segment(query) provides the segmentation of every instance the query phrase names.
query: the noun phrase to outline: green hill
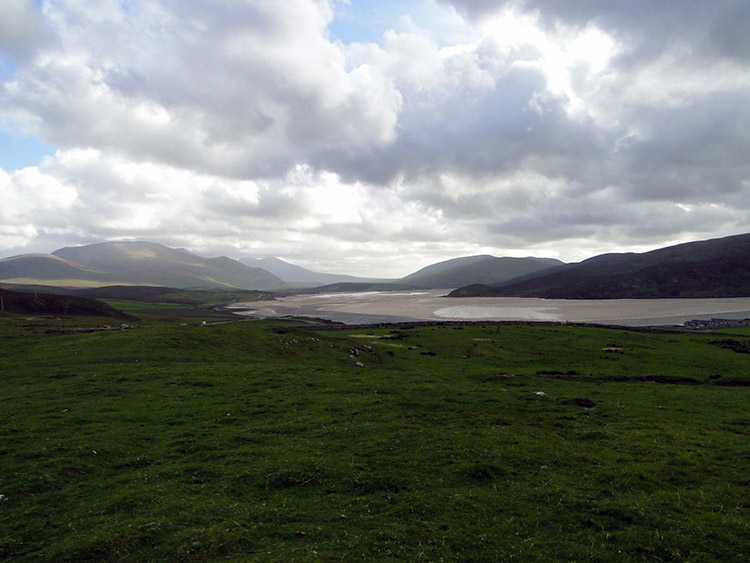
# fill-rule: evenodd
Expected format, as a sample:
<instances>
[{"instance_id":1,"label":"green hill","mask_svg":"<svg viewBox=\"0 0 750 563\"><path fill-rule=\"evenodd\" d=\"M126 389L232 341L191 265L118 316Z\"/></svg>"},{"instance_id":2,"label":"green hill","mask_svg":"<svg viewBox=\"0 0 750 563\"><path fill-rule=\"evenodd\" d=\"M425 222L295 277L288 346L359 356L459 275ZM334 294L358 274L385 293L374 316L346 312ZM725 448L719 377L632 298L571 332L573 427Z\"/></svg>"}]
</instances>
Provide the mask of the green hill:
<instances>
[{"instance_id":1,"label":"green hill","mask_svg":"<svg viewBox=\"0 0 750 563\"><path fill-rule=\"evenodd\" d=\"M113 279L106 272L90 269L60 257L49 254L27 254L6 258L0 260L0 280L28 284L37 282L64 280L71 282L75 280L83 284L87 282L107 282Z\"/></svg>"}]
</instances>

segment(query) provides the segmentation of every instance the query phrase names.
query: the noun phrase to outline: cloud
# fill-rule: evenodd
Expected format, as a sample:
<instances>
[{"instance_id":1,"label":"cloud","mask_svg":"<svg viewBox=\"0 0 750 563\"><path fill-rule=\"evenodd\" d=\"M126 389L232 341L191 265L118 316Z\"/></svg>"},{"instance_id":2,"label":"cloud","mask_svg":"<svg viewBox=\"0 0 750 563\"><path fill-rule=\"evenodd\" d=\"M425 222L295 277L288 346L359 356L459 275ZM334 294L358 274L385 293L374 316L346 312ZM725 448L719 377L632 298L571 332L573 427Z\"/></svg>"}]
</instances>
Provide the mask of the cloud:
<instances>
[{"instance_id":1,"label":"cloud","mask_svg":"<svg viewBox=\"0 0 750 563\"><path fill-rule=\"evenodd\" d=\"M455 8L459 13L472 20L487 20L508 9L536 15L541 23L551 29L561 26L585 27L594 26L618 38L629 49L622 62L636 63L645 59L652 59L671 46L680 45L690 57L707 59L730 58L742 63L747 61L750 54L750 38L746 32L746 25L750 19L750 5L743 0L727 0L721 3L701 2L651 2L647 0L634 0L627 2L583 2L571 0L437 0L441 4Z\"/></svg>"},{"instance_id":2,"label":"cloud","mask_svg":"<svg viewBox=\"0 0 750 563\"><path fill-rule=\"evenodd\" d=\"M42 19L33 0L5 0L0 6L0 54L4 52L17 59L24 59L31 55L37 42L43 38L43 26Z\"/></svg>"},{"instance_id":3,"label":"cloud","mask_svg":"<svg viewBox=\"0 0 750 563\"><path fill-rule=\"evenodd\" d=\"M81 1L74 3L46 2L44 15L53 23L64 49L47 51L32 67L23 68L1 91L7 119L22 123L25 130L61 146L105 148L137 160L157 160L166 164L237 176L277 175L303 160L311 145L337 150L343 147L385 143L393 137L400 100L398 92L364 65L347 71L341 47L326 40L326 26L332 15L328 4L299 0L276 4L263 2L224 2L218 10L214 2L135 3L126 11L117 2Z\"/></svg>"},{"instance_id":4,"label":"cloud","mask_svg":"<svg viewBox=\"0 0 750 563\"><path fill-rule=\"evenodd\" d=\"M347 178L387 184L400 177L412 179L445 171L455 171L476 177L512 170L530 156L565 154L585 150L589 155L599 152L597 135L584 120L569 118L566 111L568 99L548 90L549 79L534 63L539 54L527 46L507 48L491 37L483 37L475 44L452 50L438 48L429 38L411 33L390 32L386 35L384 47L372 55L372 63L381 74L392 79L403 99L397 136L391 143L362 151L321 151L315 160L319 166L334 170ZM577 143L569 143L572 136Z\"/></svg>"},{"instance_id":5,"label":"cloud","mask_svg":"<svg viewBox=\"0 0 750 563\"><path fill-rule=\"evenodd\" d=\"M401 22L374 42L332 41L329 28L342 4L323 0L187 2L174 0L142 1L47 0L41 4L12 0L1 7L0 46L16 63L14 74L0 82L0 126L61 147L56 154L34 167L2 174L0 185L5 201L0 246L9 251L115 238L146 238L209 253L274 254L322 263L329 254L338 266L364 267L366 253L384 266L387 255L410 256L401 273L416 262L481 252L585 257L600 249L639 248L748 230L750 223L750 116L749 11L747 2L691 3L442 0L422 13L405 6Z\"/></svg>"}]
</instances>

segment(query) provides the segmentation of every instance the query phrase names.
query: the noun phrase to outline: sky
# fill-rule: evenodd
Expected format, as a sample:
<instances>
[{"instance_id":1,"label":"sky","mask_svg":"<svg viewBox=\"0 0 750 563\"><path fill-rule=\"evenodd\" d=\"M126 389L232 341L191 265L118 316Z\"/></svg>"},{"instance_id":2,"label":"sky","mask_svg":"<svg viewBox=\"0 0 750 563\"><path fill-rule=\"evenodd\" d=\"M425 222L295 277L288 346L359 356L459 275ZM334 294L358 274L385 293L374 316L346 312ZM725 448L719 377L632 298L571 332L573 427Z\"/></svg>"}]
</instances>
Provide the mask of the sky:
<instances>
[{"instance_id":1,"label":"sky","mask_svg":"<svg viewBox=\"0 0 750 563\"><path fill-rule=\"evenodd\" d=\"M750 2L743 0L622 1L534 0L190 0L1 0L0 5L0 257L113 240L147 240L209 256L252 257L274 256L318 271L398 277L440 260L476 254L552 257L571 262L606 252L640 252L683 242L750 232L750 23Z\"/></svg>"}]
</instances>

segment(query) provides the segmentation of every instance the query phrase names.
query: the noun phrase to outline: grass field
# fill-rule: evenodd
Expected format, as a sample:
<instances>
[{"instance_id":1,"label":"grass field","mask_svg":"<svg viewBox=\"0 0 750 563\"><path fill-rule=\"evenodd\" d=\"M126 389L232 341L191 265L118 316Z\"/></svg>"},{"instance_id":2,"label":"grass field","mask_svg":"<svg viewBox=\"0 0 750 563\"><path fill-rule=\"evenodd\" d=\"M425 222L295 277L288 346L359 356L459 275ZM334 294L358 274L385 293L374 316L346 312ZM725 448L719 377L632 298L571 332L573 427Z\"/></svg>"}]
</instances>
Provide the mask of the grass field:
<instances>
[{"instance_id":1,"label":"grass field","mask_svg":"<svg viewBox=\"0 0 750 563\"><path fill-rule=\"evenodd\" d=\"M86 325L87 319L33 321L4 317L0 319L3 391L0 401L0 559L7 561L713 561L745 561L750 550L750 333L746 329L711 333L655 333L588 327L513 325L483 325L317 331L292 323L250 322L200 326L200 319L151 319L131 329L75 334L45 334L51 325Z\"/></svg>"}]
</instances>

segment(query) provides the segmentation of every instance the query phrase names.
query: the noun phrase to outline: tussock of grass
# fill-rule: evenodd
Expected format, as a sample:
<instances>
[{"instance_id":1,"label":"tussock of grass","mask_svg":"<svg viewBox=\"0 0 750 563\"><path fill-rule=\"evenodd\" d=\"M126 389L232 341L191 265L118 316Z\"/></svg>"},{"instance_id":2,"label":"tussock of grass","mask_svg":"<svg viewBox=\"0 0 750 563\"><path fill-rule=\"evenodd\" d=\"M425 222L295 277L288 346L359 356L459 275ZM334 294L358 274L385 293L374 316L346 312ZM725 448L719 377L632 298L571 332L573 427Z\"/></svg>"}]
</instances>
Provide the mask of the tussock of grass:
<instances>
[{"instance_id":1,"label":"tussock of grass","mask_svg":"<svg viewBox=\"0 0 750 563\"><path fill-rule=\"evenodd\" d=\"M141 327L123 331L46 335L19 323L1 324L4 392L0 400L0 495L0 558L19 560L185 560L508 560L741 561L749 549L747 427L747 388L734 384L749 378L747 356L714 342L729 339L747 342L747 334L659 334L595 328L538 326L478 326L372 330L372 338L350 338L362 331L308 331L289 324L251 323L199 326L192 320L188 326ZM617 355L604 350L617 343Z\"/></svg>"}]
</instances>

